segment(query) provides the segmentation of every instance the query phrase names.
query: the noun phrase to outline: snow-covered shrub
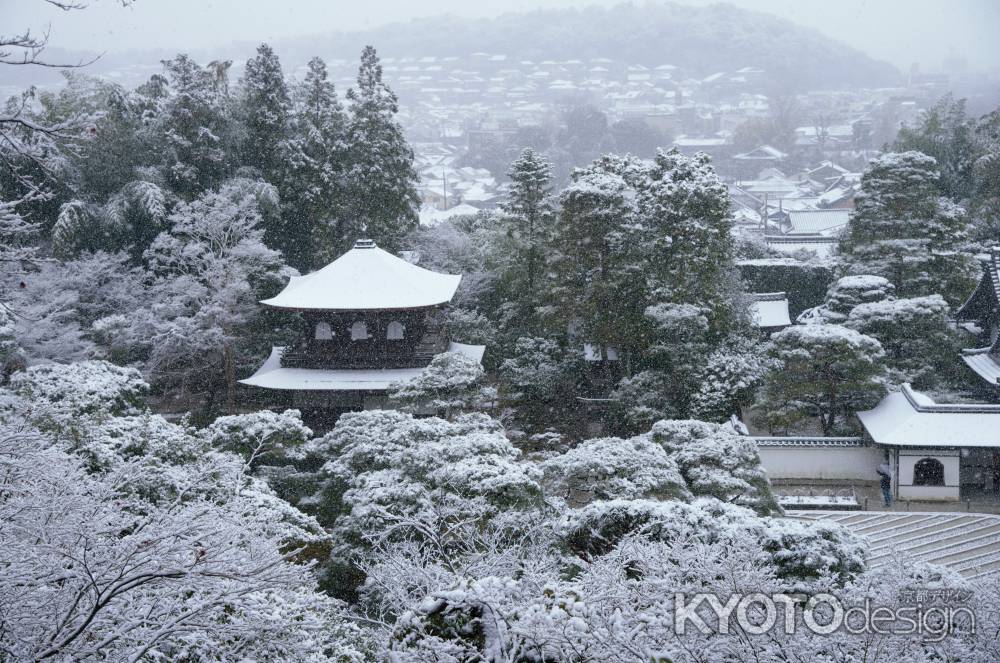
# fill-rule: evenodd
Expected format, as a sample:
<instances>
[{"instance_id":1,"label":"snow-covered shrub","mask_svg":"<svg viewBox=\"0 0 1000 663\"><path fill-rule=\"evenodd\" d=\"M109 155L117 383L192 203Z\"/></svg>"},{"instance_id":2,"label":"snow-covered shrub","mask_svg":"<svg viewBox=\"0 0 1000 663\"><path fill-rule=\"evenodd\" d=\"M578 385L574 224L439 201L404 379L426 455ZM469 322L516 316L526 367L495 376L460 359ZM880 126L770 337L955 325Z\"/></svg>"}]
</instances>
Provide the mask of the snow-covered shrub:
<instances>
[{"instance_id":1,"label":"snow-covered shrub","mask_svg":"<svg viewBox=\"0 0 1000 663\"><path fill-rule=\"evenodd\" d=\"M770 371L777 367L777 362L768 356L761 345L744 341L721 347L710 354L705 361L698 375L698 387L691 399L690 409L693 417L704 420L722 422L751 403L756 392Z\"/></svg>"},{"instance_id":2,"label":"snow-covered shrub","mask_svg":"<svg viewBox=\"0 0 1000 663\"><path fill-rule=\"evenodd\" d=\"M763 635L704 633L690 625L685 634L675 630L674 608L677 594L712 593L724 604L729 596L795 591L806 586L809 593L831 589L827 584L783 576L781 564L761 546L772 521L741 508L705 499L694 504L622 500L594 503L576 513L587 511L589 515L569 528L594 544L561 576L538 576L529 565L518 575L490 575L460 578L414 603L395 621L390 646L395 661L449 660L535 660L584 662L623 661L645 663L649 661L792 660L806 650L814 661L824 647L820 639L785 634L780 623ZM848 651L850 660L867 645L863 637L837 642L838 651ZM836 590L851 605L864 593L839 585ZM887 594L899 590L901 582L891 581L884 590ZM807 557L809 545L798 552Z\"/></svg>"},{"instance_id":3,"label":"snow-covered shrub","mask_svg":"<svg viewBox=\"0 0 1000 663\"><path fill-rule=\"evenodd\" d=\"M10 381L11 389L30 404L29 415L42 426L59 428L72 425L81 417L100 419L117 416L135 414L145 410L145 396L150 388L136 369L117 366L104 361L95 360L68 364L45 364L33 366L12 376Z\"/></svg>"},{"instance_id":4,"label":"snow-covered shrub","mask_svg":"<svg viewBox=\"0 0 1000 663\"><path fill-rule=\"evenodd\" d=\"M453 413L473 409L483 397L482 384L485 378L485 372L482 366L477 360L457 352L445 352L435 356L427 367L418 376L406 381L390 385L388 395L391 402L404 411L415 412L425 411L442 412L449 417Z\"/></svg>"},{"instance_id":5,"label":"snow-covered shrub","mask_svg":"<svg viewBox=\"0 0 1000 663\"><path fill-rule=\"evenodd\" d=\"M353 556L366 554L375 543L405 545L407 541L430 543L438 559L447 549L465 546L468 533L462 523L477 529L501 521L514 530L525 526L526 519L518 514L537 511L542 505L541 472L531 465L518 462L520 453L507 439L499 423L482 414L462 414L450 421L437 418L418 419L403 412L374 410L343 415L332 433L306 444L306 456L329 459L315 475L315 495L298 504L315 512L323 524L332 528L336 543L329 581L339 593L350 593L362 579L347 563Z\"/></svg>"},{"instance_id":6,"label":"snow-covered shrub","mask_svg":"<svg viewBox=\"0 0 1000 663\"><path fill-rule=\"evenodd\" d=\"M704 542L714 542L722 531L737 523L742 527L756 518L751 510L709 498L700 498L691 503L642 499L622 499L595 501L573 510L568 511L560 522L558 531L565 545L575 554L585 559L606 554L629 534L640 533L654 540L669 541L697 532Z\"/></svg>"},{"instance_id":7,"label":"snow-covered shrub","mask_svg":"<svg viewBox=\"0 0 1000 663\"><path fill-rule=\"evenodd\" d=\"M772 555L779 576L793 582L808 581L814 583L813 587L827 584L831 587L841 585L864 571L867 563L863 544L838 523L820 521L806 522L791 519L777 518L769 520L760 533L761 548ZM808 591L805 585L800 583L796 590Z\"/></svg>"},{"instance_id":8,"label":"snow-covered shrub","mask_svg":"<svg viewBox=\"0 0 1000 663\"><path fill-rule=\"evenodd\" d=\"M760 461L756 445L751 438L737 435L730 426L691 420L678 421L664 420L656 423L645 437L662 447L677 465L690 492L697 496L711 496L723 501L744 504L764 514L780 511L772 493L770 483Z\"/></svg>"},{"instance_id":9,"label":"snow-covered shrub","mask_svg":"<svg viewBox=\"0 0 1000 663\"><path fill-rule=\"evenodd\" d=\"M548 491L568 499L602 500L647 498L656 499L683 499L689 495L675 461L657 444L640 436L632 439L606 438L587 440L563 454L545 461L541 466L545 474L545 484Z\"/></svg>"},{"instance_id":10,"label":"snow-covered shrub","mask_svg":"<svg viewBox=\"0 0 1000 663\"><path fill-rule=\"evenodd\" d=\"M449 338L457 342L471 344L486 345L488 349L496 344L497 332L494 324L485 316L476 310L457 307L447 309L445 316L445 325Z\"/></svg>"},{"instance_id":11,"label":"snow-covered shrub","mask_svg":"<svg viewBox=\"0 0 1000 663\"><path fill-rule=\"evenodd\" d=\"M847 319L851 310L861 304L894 299L895 287L886 279L880 276L868 275L844 276L831 284L827 290L823 304L804 310L796 319L797 324L843 324Z\"/></svg>"},{"instance_id":12,"label":"snow-covered shrub","mask_svg":"<svg viewBox=\"0 0 1000 663\"><path fill-rule=\"evenodd\" d=\"M634 432L648 429L657 420L675 418L681 414L677 404L672 397L675 387L665 373L655 370L647 370L622 379L610 396L613 400L610 410L611 418L625 432Z\"/></svg>"},{"instance_id":13,"label":"snow-covered shrub","mask_svg":"<svg viewBox=\"0 0 1000 663\"><path fill-rule=\"evenodd\" d=\"M280 413L264 410L259 412L219 417L200 433L212 447L236 453L245 458L252 468L262 464L267 465L281 464L285 458L298 459L302 457L301 448L312 436L312 430L303 424L299 410L286 410Z\"/></svg>"}]
</instances>

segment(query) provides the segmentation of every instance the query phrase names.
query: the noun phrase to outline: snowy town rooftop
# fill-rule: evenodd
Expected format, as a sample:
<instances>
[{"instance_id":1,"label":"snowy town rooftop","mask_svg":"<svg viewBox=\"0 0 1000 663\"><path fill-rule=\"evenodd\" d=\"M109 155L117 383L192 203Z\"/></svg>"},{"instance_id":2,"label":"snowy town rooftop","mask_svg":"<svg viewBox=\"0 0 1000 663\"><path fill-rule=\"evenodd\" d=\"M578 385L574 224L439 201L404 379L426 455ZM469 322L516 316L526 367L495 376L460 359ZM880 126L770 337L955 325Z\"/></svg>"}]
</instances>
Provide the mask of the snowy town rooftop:
<instances>
[{"instance_id":1,"label":"snowy town rooftop","mask_svg":"<svg viewBox=\"0 0 1000 663\"><path fill-rule=\"evenodd\" d=\"M939 404L926 395L912 389L909 384L904 384L899 392L890 393L872 410L859 412L858 416L873 441L878 444L894 446L929 447L1000 447L1000 405L978 404Z\"/></svg>"},{"instance_id":2,"label":"snowy town rooftop","mask_svg":"<svg viewBox=\"0 0 1000 663\"><path fill-rule=\"evenodd\" d=\"M352 249L322 269L304 276L294 276L279 295L260 302L275 308L290 310L338 311L395 310L423 308L449 303L462 279L461 275L440 274L414 265L379 248L370 240L362 239L357 241Z\"/></svg>"}]
</instances>

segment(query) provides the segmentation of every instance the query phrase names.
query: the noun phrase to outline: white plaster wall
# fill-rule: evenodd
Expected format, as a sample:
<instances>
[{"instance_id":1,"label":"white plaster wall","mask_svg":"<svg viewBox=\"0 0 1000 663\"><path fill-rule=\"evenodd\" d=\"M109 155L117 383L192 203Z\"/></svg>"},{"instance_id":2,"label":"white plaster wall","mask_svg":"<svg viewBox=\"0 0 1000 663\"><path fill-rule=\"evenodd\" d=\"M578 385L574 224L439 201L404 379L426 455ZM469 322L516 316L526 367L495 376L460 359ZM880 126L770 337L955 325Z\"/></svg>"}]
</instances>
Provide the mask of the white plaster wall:
<instances>
[{"instance_id":1,"label":"white plaster wall","mask_svg":"<svg viewBox=\"0 0 1000 663\"><path fill-rule=\"evenodd\" d=\"M837 479L874 481L879 479L875 468L884 461L884 450L874 447L817 447L795 446L762 446L758 448L762 464L771 479Z\"/></svg>"},{"instance_id":2,"label":"white plaster wall","mask_svg":"<svg viewBox=\"0 0 1000 663\"><path fill-rule=\"evenodd\" d=\"M960 501L960 488L957 486L919 486L899 485L898 499L904 499L934 501Z\"/></svg>"},{"instance_id":3,"label":"white plaster wall","mask_svg":"<svg viewBox=\"0 0 1000 663\"><path fill-rule=\"evenodd\" d=\"M923 454L914 450L901 450L899 456L898 475L899 479L898 494L900 499L939 500L956 501L960 499L960 458L954 451L948 455L940 455L933 451ZM944 486L913 486L915 464L925 458L933 458L941 462L944 467Z\"/></svg>"},{"instance_id":4,"label":"white plaster wall","mask_svg":"<svg viewBox=\"0 0 1000 663\"><path fill-rule=\"evenodd\" d=\"M944 480L945 486L959 486L959 459L958 455L948 456L943 456L932 453L925 455L905 455L900 452L899 461L899 480L900 486L913 485L914 471L916 463L925 458L933 458L941 462L944 467Z\"/></svg>"}]
</instances>

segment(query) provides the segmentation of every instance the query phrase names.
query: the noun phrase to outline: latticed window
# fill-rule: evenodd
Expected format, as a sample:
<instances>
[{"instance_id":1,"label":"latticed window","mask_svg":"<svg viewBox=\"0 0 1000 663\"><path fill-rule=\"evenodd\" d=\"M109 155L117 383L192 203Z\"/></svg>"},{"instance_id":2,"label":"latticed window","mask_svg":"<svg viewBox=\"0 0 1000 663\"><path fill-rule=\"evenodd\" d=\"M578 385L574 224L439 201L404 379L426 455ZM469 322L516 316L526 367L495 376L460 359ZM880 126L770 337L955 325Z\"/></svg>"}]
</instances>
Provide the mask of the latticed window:
<instances>
[{"instance_id":1,"label":"latticed window","mask_svg":"<svg viewBox=\"0 0 1000 663\"><path fill-rule=\"evenodd\" d=\"M369 338L366 322L362 321L355 321L350 328L352 340L365 340Z\"/></svg>"},{"instance_id":2,"label":"latticed window","mask_svg":"<svg viewBox=\"0 0 1000 663\"><path fill-rule=\"evenodd\" d=\"M315 329L315 340L331 340L333 337L333 332L330 323L326 322L317 322Z\"/></svg>"},{"instance_id":3,"label":"latticed window","mask_svg":"<svg viewBox=\"0 0 1000 663\"><path fill-rule=\"evenodd\" d=\"M404 339L405 327L400 321L391 321L387 328L387 340L400 340Z\"/></svg>"}]
</instances>

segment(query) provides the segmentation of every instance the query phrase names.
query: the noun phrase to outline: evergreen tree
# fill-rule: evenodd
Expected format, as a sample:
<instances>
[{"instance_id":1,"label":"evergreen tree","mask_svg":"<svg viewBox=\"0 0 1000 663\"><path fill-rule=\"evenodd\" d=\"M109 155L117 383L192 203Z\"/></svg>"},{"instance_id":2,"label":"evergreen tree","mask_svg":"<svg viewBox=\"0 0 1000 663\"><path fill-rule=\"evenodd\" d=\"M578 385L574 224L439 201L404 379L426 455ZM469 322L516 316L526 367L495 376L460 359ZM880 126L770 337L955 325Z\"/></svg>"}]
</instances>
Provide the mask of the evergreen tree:
<instances>
[{"instance_id":1,"label":"evergreen tree","mask_svg":"<svg viewBox=\"0 0 1000 663\"><path fill-rule=\"evenodd\" d=\"M285 227L282 239L277 245L285 254L290 264L301 270L317 267L313 260L315 233L321 230L334 239L345 236L346 210L345 177L347 166L347 148L346 137L347 117L337 97L333 84L328 80L327 67L321 58L315 57L309 61L304 82L294 90L293 112L290 123L290 137L282 145L283 165L280 179Z\"/></svg>"},{"instance_id":2,"label":"evergreen tree","mask_svg":"<svg viewBox=\"0 0 1000 663\"><path fill-rule=\"evenodd\" d=\"M701 307L707 311L710 335L719 338L738 331L746 319L740 304L740 286L734 263L734 242L731 230L730 203L727 186L717 176L708 156L703 154L687 157L675 151L660 151L648 175L648 184L639 190L646 257L644 268L651 281L656 301L691 304Z\"/></svg>"},{"instance_id":3,"label":"evergreen tree","mask_svg":"<svg viewBox=\"0 0 1000 663\"><path fill-rule=\"evenodd\" d=\"M995 244L1000 238L1000 110L996 110L979 119L976 125L974 137L977 157L973 165L973 192L970 208L976 227L976 238L985 244Z\"/></svg>"},{"instance_id":4,"label":"evergreen tree","mask_svg":"<svg viewBox=\"0 0 1000 663\"><path fill-rule=\"evenodd\" d=\"M354 240L363 235L372 238L385 250L394 251L400 249L403 236L418 225L417 207L419 202L415 186L417 178L413 165L413 154L395 117L398 110L397 98L382 79L382 68L374 48L366 45L362 53L356 87L348 91L352 114L348 129L348 148L351 167L348 173L346 220L343 236L331 236L327 232L323 248L328 259L350 247Z\"/></svg>"},{"instance_id":5,"label":"evergreen tree","mask_svg":"<svg viewBox=\"0 0 1000 663\"><path fill-rule=\"evenodd\" d=\"M898 295L906 297L940 294L952 305L959 304L974 284L978 271L974 259L966 253L970 226L964 210L948 200L939 197L937 161L919 152L888 153L874 160L862 177L861 188L847 231L841 241L841 250L848 273L882 276L894 284Z\"/></svg>"},{"instance_id":6,"label":"evergreen tree","mask_svg":"<svg viewBox=\"0 0 1000 663\"><path fill-rule=\"evenodd\" d=\"M278 57L268 44L261 44L257 49L257 55L248 60L242 82L242 113L244 118L245 132L241 147L242 163L257 169L267 181L275 182L281 160L279 146L286 136L291 104ZM268 235L274 235L276 230L268 228Z\"/></svg>"},{"instance_id":7,"label":"evergreen tree","mask_svg":"<svg viewBox=\"0 0 1000 663\"><path fill-rule=\"evenodd\" d=\"M509 198L501 207L504 214L501 218L505 231L501 248L497 253L501 255L497 285L504 290L505 298L515 302L518 314L518 333L538 333L536 308L540 305L542 298L545 259L551 239L554 216L549 196L551 175L549 164L531 149L527 147L507 171L511 181Z\"/></svg>"},{"instance_id":8,"label":"evergreen tree","mask_svg":"<svg viewBox=\"0 0 1000 663\"><path fill-rule=\"evenodd\" d=\"M919 389L933 388L941 384L946 376L955 374L955 358L959 353L956 331L948 323L949 307L939 294L907 299L891 299L861 304L853 309L844 325L878 340L886 352L885 362L889 376L896 383L910 382Z\"/></svg>"},{"instance_id":9,"label":"evergreen tree","mask_svg":"<svg viewBox=\"0 0 1000 663\"><path fill-rule=\"evenodd\" d=\"M848 328L837 325L794 325L772 336L772 357L782 363L780 368L771 372L765 386L761 408L769 428L787 431L814 417L824 435L836 434L850 427L849 418L856 411L874 406L884 393L883 379L883 349L877 340Z\"/></svg>"},{"instance_id":10,"label":"evergreen tree","mask_svg":"<svg viewBox=\"0 0 1000 663\"><path fill-rule=\"evenodd\" d=\"M100 115L94 124L91 140L84 141L76 155L80 176L80 186L91 197L100 201L106 200L135 178L138 167L152 165L158 160L147 134L144 130L142 114L136 104L139 95L115 88L109 93L106 112Z\"/></svg>"},{"instance_id":11,"label":"evergreen tree","mask_svg":"<svg viewBox=\"0 0 1000 663\"><path fill-rule=\"evenodd\" d=\"M886 279L878 276L864 274L842 277L829 286L823 304L806 310L797 319L798 324L841 324L846 321L851 311L860 304L877 302L894 299L895 286Z\"/></svg>"},{"instance_id":12,"label":"evergreen tree","mask_svg":"<svg viewBox=\"0 0 1000 663\"><path fill-rule=\"evenodd\" d=\"M957 202L967 200L973 192L973 169L975 144L973 136L974 122L966 115L966 103L964 99L956 100L949 93L922 115L915 127L902 126L892 147L895 152L917 151L935 158L940 170L939 186L942 194Z\"/></svg>"},{"instance_id":13,"label":"evergreen tree","mask_svg":"<svg viewBox=\"0 0 1000 663\"><path fill-rule=\"evenodd\" d=\"M185 199L191 199L200 192L212 188L224 177L230 166L227 137L231 129L226 117L226 99L220 95L215 77L184 53L163 62L169 77L171 94L165 102L158 130L163 138L163 158L164 178L173 190Z\"/></svg>"},{"instance_id":14,"label":"evergreen tree","mask_svg":"<svg viewBox=\"0 0 1000 663\"><path fill-rule=\"evenodd\" d=\"M558 327L564 332L570 329L573 343L591 343L600 348L616 345L623 360L628 363L640 354L648 343L644 313L650 303L646 272L644 240L635 187L643 178L642 163L630 157L606 156L585 168L575 171L571 182L560 195L561 213L556 231L554 265L557 272L557 284L552 290L560 313Z\"/></svg>"}]
</instances>

